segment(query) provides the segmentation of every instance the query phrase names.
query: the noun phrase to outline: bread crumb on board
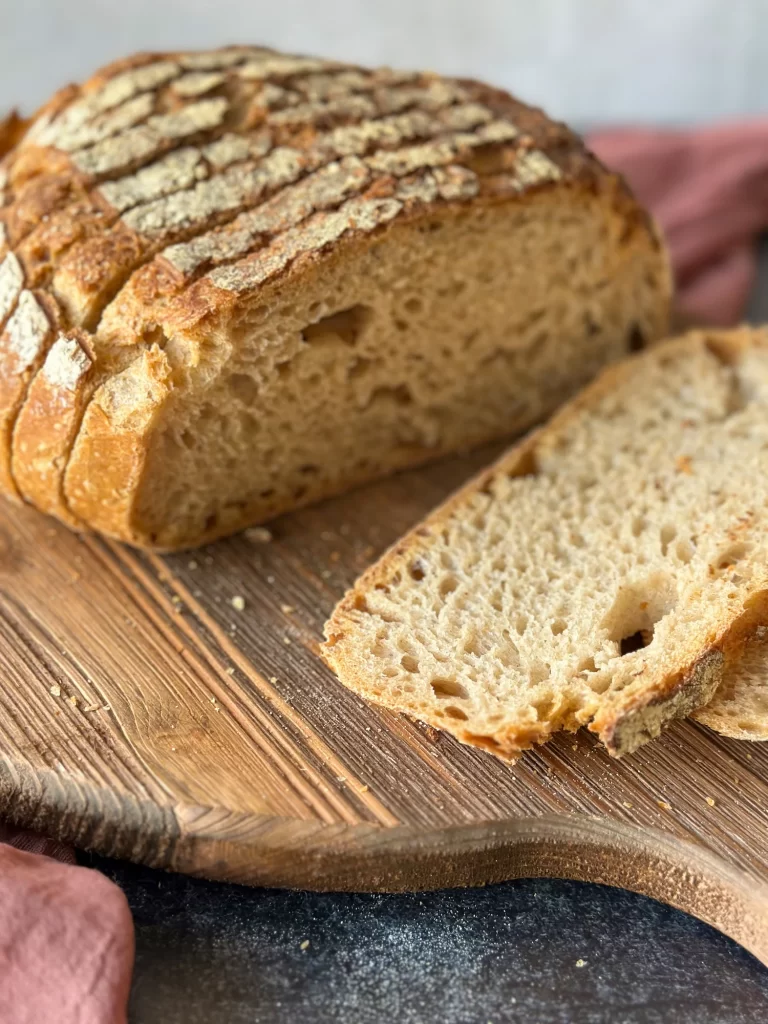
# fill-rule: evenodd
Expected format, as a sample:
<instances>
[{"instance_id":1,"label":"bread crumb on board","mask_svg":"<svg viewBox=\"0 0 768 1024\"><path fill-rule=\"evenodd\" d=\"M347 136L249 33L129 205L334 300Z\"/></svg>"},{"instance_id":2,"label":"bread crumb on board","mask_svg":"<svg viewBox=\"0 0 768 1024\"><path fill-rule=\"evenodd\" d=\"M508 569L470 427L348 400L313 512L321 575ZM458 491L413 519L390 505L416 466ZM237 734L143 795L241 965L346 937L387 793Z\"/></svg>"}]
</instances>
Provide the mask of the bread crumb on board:
<instances>
[{"instance_id":1,"label":"bread crumb on board","mask_svg":"<svg viewBox=\"0 0 768 1024\"><path fill-rule=\"evenodd\" d=\"M53 684L50 688L50 693L55 697L59 697L61 694L61 687L57 684Z\"/></svg>"},{"instance_id":2,"label":"bread crumb on board","mask_svg":"<svg viewBox=\"0 0 768 1024\"><path fill-rule=\"evenodd\" d=\"M295 607L289 604L281 604L280 609L282 613L288 615L292 614L296 611Z\"/></svg>"},{"instance_id":3,"label":"bread crumb on board","mask_svg":"<svg viewBox=\"0 0 768 1024\"><path fill-rule=\"evenodd\" d=\"M585 966L586 966L586 962L584 959L580 958L576 960L575 965L577 968L581 968Z\"/></svg>"},{"instance_id":4,"label":"bread crumb on board","mask_svg":"<svg viewBox=\"0 0 768 1024\"><path fill-rule=\"evenodd\" d=\"M657 803L660 808L666 811L672 810L672 806L666 801L662 800L658 800Z\"/></svg>"},{"instance_id":5,"label":"bread crumb on board","mask_svg":"<svg viewBox=\"0 0 768 1024\"><path fill-rule=\"evenodd\" d=\"M716 802L714 798L710 796L709 796L707 797L706 798L706 802L710 807L714 807L716 806Z\"/></svg>"},{"instance_id":6,"label":"bread crumb on board","mask_svg":"<svg viewBox=\"0 0 768 1024\"><path fill-rule=\"evenodd\" d=\"M245 538L252 543L263 544L271 542L273 538L271 531L263 527L252 527L245 530L244 533Z\"/></svg>"},{"instance_id":7,"label":"bread crumb on board","mask_svg":"<svg viewBox=\"0 0 768 1024\"><path fill-rule=\"evenodd\" d=\"M303 952L304 951L308 949L310 945L310 942L307 938L300 943L300 948Z\"/></svg>"},{"instance_id":8,"label":"bread crumb on board","mask_svg":"<svg viewBox=\"0 0 768 1024\"><path fill-rule=\"evenodd\" d=\"M245 599L240 595L236 595L231 598L231 604L234 609L238 611L243 611L245 608Z\"/></svg>"}]
</instances>

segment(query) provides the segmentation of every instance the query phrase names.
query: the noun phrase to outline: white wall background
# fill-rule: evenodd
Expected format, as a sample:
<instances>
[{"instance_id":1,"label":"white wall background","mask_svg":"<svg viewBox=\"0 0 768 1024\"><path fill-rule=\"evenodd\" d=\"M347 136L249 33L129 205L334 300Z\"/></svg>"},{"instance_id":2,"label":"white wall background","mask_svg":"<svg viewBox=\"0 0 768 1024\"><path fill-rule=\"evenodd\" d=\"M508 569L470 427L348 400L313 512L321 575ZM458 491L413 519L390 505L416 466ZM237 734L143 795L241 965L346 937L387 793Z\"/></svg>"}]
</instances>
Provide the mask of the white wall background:
<instances>
[{"instance_id":1,"label":"white wall background","mask_svg":"<svg viewBox=\"0 0 768 1024\"><path fill-rule=\"evenodd\" d=\"M16 104L29 112L61 84L80 78L104 62L138 49L198 47L237 42L263 42L288 49L367 62L419 67L480 77L505 86L577 125L635 120L669 123L709 120L732 115L768 113L768 0L0 0L0 110Z\"/></svg>"}]
</instances>

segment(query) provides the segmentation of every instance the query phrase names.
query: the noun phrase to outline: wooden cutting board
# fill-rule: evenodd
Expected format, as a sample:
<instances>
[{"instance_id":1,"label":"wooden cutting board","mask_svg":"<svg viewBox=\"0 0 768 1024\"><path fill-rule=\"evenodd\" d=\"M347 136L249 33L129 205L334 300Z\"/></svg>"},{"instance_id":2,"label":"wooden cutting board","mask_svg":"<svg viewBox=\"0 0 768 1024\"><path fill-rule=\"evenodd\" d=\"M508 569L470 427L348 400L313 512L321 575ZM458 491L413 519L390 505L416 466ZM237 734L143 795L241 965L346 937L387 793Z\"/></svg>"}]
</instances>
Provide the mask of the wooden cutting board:
<instances>
[{"instance_id":1,"label":"wooden cutting board","mask_svg":"<svg viewBox=\"0 0 768 1024\"><path fill-rule=\"evenodd\" d=\"M338 683L316 654L324 621L344 589L384 549L494 453L487 451L395 478L277 521L269 544L238 537L201 551L165 557L143 554L101 539L76 536L34 512L0 503L0 810L7 818L99 852L194 874L255 884L330 889L405 889L481 883L521 876L559 876L623 886L678 906L717 926L768 963L768 746L725 740L692 723L676 724L663 738L620 762L612 761L588 732L561 736L511 766L394 714L368 706Z\"/></svg>"}]
</instances>

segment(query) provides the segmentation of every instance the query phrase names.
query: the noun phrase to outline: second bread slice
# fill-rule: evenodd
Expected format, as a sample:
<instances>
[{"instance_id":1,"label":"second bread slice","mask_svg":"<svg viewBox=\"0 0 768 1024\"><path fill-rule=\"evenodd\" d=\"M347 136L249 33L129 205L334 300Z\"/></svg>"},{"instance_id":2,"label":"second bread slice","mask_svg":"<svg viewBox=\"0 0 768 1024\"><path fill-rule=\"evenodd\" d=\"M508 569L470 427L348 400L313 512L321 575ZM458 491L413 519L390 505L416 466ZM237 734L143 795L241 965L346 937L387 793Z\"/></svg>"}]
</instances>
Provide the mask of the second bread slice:
<instances>
[{"instance_id":1,"label":"second bread slice","mask_svg":"<svg viewBox=\"0 0 768 1024\"><path fill-rule=\"evenodd\" d=\"M560 729L589 724L614 756L627 753L659 733L665 722L707 704L722 681L724 664L740 652L768 611L768 332L690 333L608 371L551 421L455 496L373 566L339 604L327 626L324 655L344 683L373 700L446 729L462 740L509 758Z\"/></svg>"}]
</instances>

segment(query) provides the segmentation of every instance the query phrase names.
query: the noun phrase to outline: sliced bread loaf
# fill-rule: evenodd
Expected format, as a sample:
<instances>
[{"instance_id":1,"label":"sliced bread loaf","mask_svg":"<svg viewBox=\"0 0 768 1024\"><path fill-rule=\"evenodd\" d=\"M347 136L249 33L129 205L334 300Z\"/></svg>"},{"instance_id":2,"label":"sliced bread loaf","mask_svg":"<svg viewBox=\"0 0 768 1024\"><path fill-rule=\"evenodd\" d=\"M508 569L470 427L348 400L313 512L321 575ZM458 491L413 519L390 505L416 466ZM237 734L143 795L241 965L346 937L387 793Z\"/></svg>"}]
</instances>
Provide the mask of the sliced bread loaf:
<instances>
[{"instance_id":1,"label":"sliced bread loaf","mask_svg":"<svg viewBox=\"0 0 768 1024\"><path fill-rule=\"evenodd\" d=\"M493 88L425 73L367 69L249 47L202 53L143 54L107 68L82 86L62 90L29 125L8 126L7 143L27 131L0 164L0 439L0 488L82 529L97 529L137 544L167 548L198 544L384 473L531 426L607 363L665 333L670 289L665 254L652 224L618 176L606 171L570 130Z\"/></svg>"},{"instance_id":2,"label":"sliced bread loaf","mask_svg":"<svg viewBox=\"0 0 768 1024\"><path fill-rule=\"evenodd\" d=\"M613 755L625 754L659 733L665 722L708 703L723 680L723 663L733 661L768 613L768 331L691 334L610 368L556 416L448 502L374 565L340 603L326 627L325 657L344 683L371 699L452 732L459 739L510 758L559 729L590 725Z\"/></svg>"}]
</instances>

